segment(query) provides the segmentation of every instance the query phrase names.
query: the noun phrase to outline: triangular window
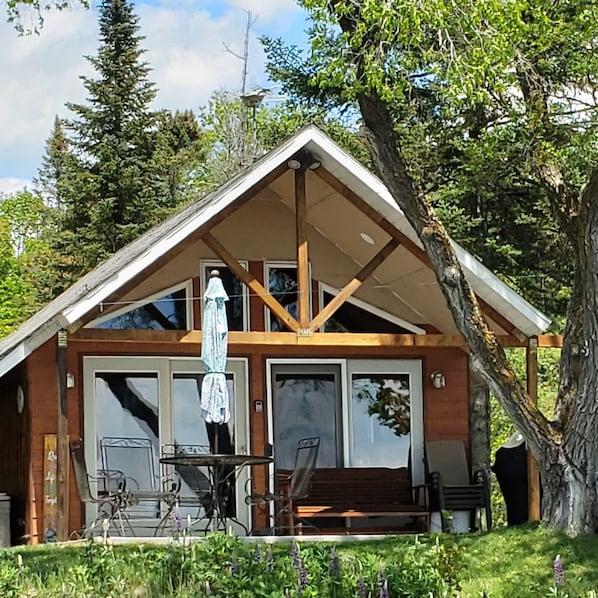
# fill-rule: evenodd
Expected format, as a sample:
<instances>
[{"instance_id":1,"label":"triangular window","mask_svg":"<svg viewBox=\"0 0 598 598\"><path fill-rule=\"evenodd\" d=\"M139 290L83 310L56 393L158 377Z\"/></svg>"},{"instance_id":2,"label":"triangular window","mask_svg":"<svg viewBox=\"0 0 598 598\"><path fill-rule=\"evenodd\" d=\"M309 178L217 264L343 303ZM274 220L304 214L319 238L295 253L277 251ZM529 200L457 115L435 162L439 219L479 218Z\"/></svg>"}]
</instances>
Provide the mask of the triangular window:
<instances>
[{"instance_id":1,"label":"triangular window","mask_svg":"<svg viewBox=\"0 0 598 598\"><path fill-rule=\"evenodd\" d=\"M129 303L124 307L89 324L87 327L109 329L139 329L162 330L188 330L192 329L191 312L191 285L188 281L182 285L175 286L160 293L133 303Z\"/></svg>"},{"instance_id":2,"label":"triangular window","mask_svg":"<svg viewBox=\"0 0 598 598\"><path fill-rule=\"evenodd\" d=\"M425 334L424 330L417 326L372 306L365 302L350 296L323 326L323 332L381 333L392 334ZM339 291L320 283L321 295L321 303L322 307L329 303Z\"/></svg>"}]
</instances>

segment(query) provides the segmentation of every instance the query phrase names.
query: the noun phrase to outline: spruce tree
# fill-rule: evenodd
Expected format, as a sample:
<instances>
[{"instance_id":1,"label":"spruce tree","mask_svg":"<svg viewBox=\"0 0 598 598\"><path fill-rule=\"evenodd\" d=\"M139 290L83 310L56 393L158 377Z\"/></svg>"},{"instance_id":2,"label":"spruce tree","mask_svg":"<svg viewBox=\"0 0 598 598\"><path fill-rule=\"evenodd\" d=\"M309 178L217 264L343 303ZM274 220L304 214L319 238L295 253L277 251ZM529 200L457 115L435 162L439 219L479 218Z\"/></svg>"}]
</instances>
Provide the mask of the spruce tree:
<instances>
[{"instance_id":1,"label":"spruce tree","mask_svg":"<svg viewBox=\"0 0 598 598\"><path fill-rule=\"evenodd\" d=\"M142 59L144 51L140 46L139 24L130 0L102 0L99 7L100 45L96 56L87 57L97 73L97 78L81 77L89 96L86 104L66 104L76 115L67 124L76 159L63 177L64 192L60 246L61 252L81 258L74 270L86 270L96 265L100 260L122 247L165 216L173 206L174 200L168 189L168 179L164 176L155 176L155 157L158 134L158 117L149 107L156 94L155 85L148 80L149 67Z\"/></svg>"}]
</instances>

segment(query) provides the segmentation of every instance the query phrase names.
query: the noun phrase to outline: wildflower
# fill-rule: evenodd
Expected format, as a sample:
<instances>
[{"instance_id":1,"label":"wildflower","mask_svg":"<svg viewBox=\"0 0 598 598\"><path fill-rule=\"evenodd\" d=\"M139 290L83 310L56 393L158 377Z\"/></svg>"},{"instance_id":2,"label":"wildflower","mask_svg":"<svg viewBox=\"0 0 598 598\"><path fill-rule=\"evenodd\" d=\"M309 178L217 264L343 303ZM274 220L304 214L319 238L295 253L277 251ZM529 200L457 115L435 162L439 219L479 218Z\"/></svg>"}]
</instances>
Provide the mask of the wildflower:
<instances>
[{"instance_id":1,"label":"wildflower","mask_svg":"<svg viewBox=\"0 0 598 598\"><path fill-rule=\"evenodd\" d=\"M390 597L388 589L388 581L386 577L385 577L383 573L380 573L379 578L379 583L380 587L379 598L388 598Z\"/></svg>"},{"instance_id":2,"label":"wildflower","mask_svg":"<svg viewBox=\"0 0 598 598\"><path fill-rule=\"evenodd\" d=\"M299 549L296 543L294 541L293 543L291 552L292 560L292 565L295 570L299 570Z\"/></svg>"},{"instance_id":3,"label":"wildflower","mask_svg":"<svg viewBox=\"0 0 598 598\"><path fill-rule=\"evenodd\" d=\"M358 583L357 592L357 598L366 598L366 590L365 581L363 577L364 576L360 576Z\"/></svg>"},{"instance_id":4,"label":"wildflower","mask_svg":"<svg viewBox=\"0 0 598 598\"><path fill-rule=\"evenodd\" d=\"M340 562L338 554L333 546L331 553L331 557L330 568L329 572L331 578L336 579L340 578Z\"/></svg>"},{"instance_id":5,"label":"wildflower","mask_svg":"<svg viewBox=\"0 0 598 598\"><path fill-rule=\"evenodd\" d=\"M253 562L257 564L259 564L260 563L262 559L260 550L258 545L256 543L255 548L253 554Z\"/></svg>"},{"instance_id":6,"label":"wildflower","mask_svg":"<svg viewBox=\"0 0 598 598\"><path fill-rule=\"evenodd\" d=\"M206 579L205 586L205 594L208 595L212 595L212 593L209 581L207 580Z\"/></svg>"},{"instance_id":7,"label":"wildflower","mask_svg":"<svg viewBox=\"0 0 598 598\"><path fill-rule=\"evenodd\" d=\"M308 583L308 579L307 572L303 559L299 556L298 563L298 568L299 578L297 592L299 595L307 587Z\"/></svg>"},{"instance_id":8,"label":"wildflower","mask_svg":"<svg viewBox=\"0 0 598 598\"><path fill-rule=\"evenodd\" d=\"M564 572L561 560L559 555L557 555L554 561L553 565L555 584L560 587L564 586Z\"/></svg>"},{"instance_id":9,"label":"wildflower","mask_svg":"<svg viewBox=\"0 0 598 598\"><path fill-rule=\"evenodd\" d=\"M232 557L230 563L230 576L235 575L239 573L239 568L237 563L234 557Z\"/></svg>"},{"instance_id":10,"label":"wildflower","mask_svg":"<svg viewBox=\"0 0 598 598\"><path fill-rule=\"evenodd\" d=\"M178 503L177 503L174 508L172 514L174 526L176 531L178 532L181 530L182 524L182 518L180 509Z\"/></svg>"},{"instance_id":11,"label":"wildflower","mask_svg":"<svg viewBox=\"0 0 598 598\"><path fill-rule=\"evenodd\" d=\"M266 558L266 568L269 572L273 570L274 566L274 559L272 549L273 548L269 547L268 550Z\"/></svg>"}]
</instances>

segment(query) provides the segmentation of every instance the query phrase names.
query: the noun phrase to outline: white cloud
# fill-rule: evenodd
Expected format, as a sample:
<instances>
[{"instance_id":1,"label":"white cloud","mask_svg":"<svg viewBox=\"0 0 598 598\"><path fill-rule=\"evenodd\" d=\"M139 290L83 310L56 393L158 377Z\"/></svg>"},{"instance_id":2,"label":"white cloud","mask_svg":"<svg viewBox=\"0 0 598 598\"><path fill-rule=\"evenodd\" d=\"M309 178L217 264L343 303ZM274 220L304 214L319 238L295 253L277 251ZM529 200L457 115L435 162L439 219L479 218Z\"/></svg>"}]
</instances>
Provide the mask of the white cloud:
<instances>
[{"instance_id":1,"label":"white cloud","mask_svg":"<svg viewBox=\"0 0 598 598\"><path fill-rule=\"evenodd\" d=\"M0 197L3 195L8 195L15 192L21 191L27 188L32 188L31 180L22 179L11 177L7 177L5 178L0 178Z\"/></svg>"},{"instance_id":2,"label":"white cloud","mask_svg":"<svg viewBox=\"0 0 598 598\"><path fill-rule=\"evenodd\" d=\"M265 33L283 36L287 33L296 35L297 18L302 19L300 10L292 0L164 0L147 3L137 0L135 10L140 19L141 34L146 38L141 44L147 51L145 58L151 68L150 79L159 87L155 107L174 109L197 109L206 103L212 93L220 89L239 90L241 85L242 61L226 51L224 44L239 54L243 54L243 41L248 10L257 18L252 28L249 55L248 87L267 84L263 54L257 40L258 36ZM93 75L92 67L83 55L96 55L98 44L97 12L73 4L73 10L48 13L41 35L20 37L8 26L0 27L0 42L2 49L2 68L0 74L0 177L28 180L36 174L56 115L67 116L66 102L84 103L86 94L80 75Z\"/></svg>"}]
</instances>

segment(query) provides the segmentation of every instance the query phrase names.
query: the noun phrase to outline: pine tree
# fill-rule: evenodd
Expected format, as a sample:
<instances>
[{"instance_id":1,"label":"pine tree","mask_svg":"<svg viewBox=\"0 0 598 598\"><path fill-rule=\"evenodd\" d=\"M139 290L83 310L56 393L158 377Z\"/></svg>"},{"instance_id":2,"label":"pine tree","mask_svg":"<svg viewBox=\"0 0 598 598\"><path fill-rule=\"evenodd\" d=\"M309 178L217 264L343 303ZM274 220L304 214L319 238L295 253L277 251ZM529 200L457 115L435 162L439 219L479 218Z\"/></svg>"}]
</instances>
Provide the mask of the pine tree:
<instances>
[{"instance_id":1,"label":"pine tree","mask_svg":"<svg viewBox=\"0 0 598 598\"><path fill-rule=\"evenodd\" d=\"M42 164L38 171L38 176L34 179L35 191L42 196L47 205L55 208L59 208L63 205L63 201L60 188L68 171L72 156L70 149L69 141L65 134L63 123L60 118L56 116L52 132L46 143L45 154L42 159Z\"/></svg>"},{"instance_id":2,"label":"pine tree","mask_svg":"<svg viewBox=\"0 0 598 598\"><path fill-rule=\"evenodd\" d=\"M100 260L122 247L165 216L174 205L166 176L156 176L154 156L158 137L158 115L150 111L149 107L156 94L155 85L148 80L149 66L141 60L144 52L140 47L139 25L130 0L103 0L100 5L100 45L97 55L88 58L98 74L97 78L81 77L89 96L86 104L66 104L77 116L67 124L77 161L63 174L64 199L60 244L62 253L79 256L81 263L72 265L77 269L86 270L96 265Z\"/></svg>"}]
</instances>

